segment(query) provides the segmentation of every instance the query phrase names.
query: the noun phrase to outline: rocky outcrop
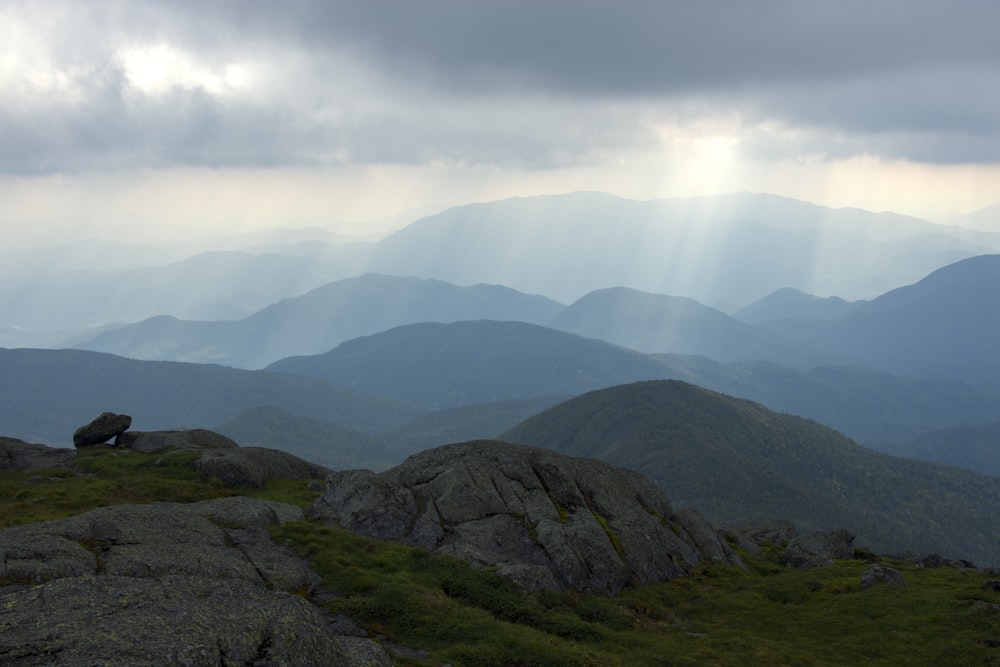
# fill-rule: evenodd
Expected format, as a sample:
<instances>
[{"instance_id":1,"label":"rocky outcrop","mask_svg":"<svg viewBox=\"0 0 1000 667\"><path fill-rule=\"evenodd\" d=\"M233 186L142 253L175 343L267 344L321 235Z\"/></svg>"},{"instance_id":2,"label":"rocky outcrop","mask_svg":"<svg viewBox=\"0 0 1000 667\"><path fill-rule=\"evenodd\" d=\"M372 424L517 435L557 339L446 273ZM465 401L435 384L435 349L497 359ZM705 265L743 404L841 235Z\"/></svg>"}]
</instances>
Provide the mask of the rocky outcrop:
<instances>
[{"instance_id":1,"label":"rocky outcrop","mask_svg":"<svg viewBox=\"0 0 1000 667\"><path fill-rule=\"evenodd\" d=\"M44 445L27 443L17 439L0 436L0 470L10 470L26 472L59 467L67 465L75 459L76 455L75 450L48 447Z\"/></svg>"},{"instance_id":2,"label":"rocky outcrop","mask_svg":"<svg viewBox=\"0 0 1000 667\"><path fill-rule=\"evenodd\" d=\"M776 520L727 529L725 533L739 548L756 557L765 557L767 552L779 557L786 565L803 570L831 566L835 561L855 558L854 535L845 530L821 531L800 535L794 524L788 521Z\"/></svg>"},{"instance_id":3,"label":"rocky outcrop","mask_svg":"<svg viewBox=\"0 0 1000 667\"><path fill-rule=\"evenodd\" d=\"M835 560L853 559L854 551L853 543L856 536L843 529L832 531L820 531L793 538L788 542L784 558L787 564L798 569L811 569L833 565Z\"/></svg>"},{"instance_id":4,"label":"rocky outcrop","mask_svg":"<svg viewBox=\"0 0 1000 667\"><path fill-rule=\"evenodd\" d=\"M880 584L893 586L901 588L906 588L906 583L904 578L900 572L890 567L878 565L867 570L861 575L860 586L862 591Z\"/></svg>"},{"instance_id":5,"label":"rocky outcrop","mask_svg":"<svg viewBox=\"0 0 1000 667\"><path fill-rule=\"evenodd\" d=\"M331 472L327 468L301 459L287 452L261 447L241 447L230 438L206 429L141 432L127 431L117 435L114 446L150 454L171 451L196 451L202 454L196 464L205 474L218 478L228 485L262 487L271 479L306 479L323 480ZM70 465L76 457L76 450L53 448L38 444L31 444L12 438L0 437L0 470L32 471Z\"/></svg>"},{"instance_id":6,"label":"rocky outcrop","mask_svg":"<svg viewBox=\"0 0 1000 667\"><path fill-rule=\"evenodd\" d=\"M783 520L770 520L726 529L725 534L743 550L756 557L764 557L764 549L784 549L790 540L798 536L798 530L792 522Z\"/></svg>"},{"instance_id":7,"label":"rocky outcrop","mask_svg":"<svg viewBox=\"0 0 1000 667\"><path fill-rule=\"evenodd\" d=\"M296 554L270 540L266 528L273 523L304 518L296 506L242 497L233 497L184 505L167 503L105 507L62 520L20 526L0 531L0 632L4 665L81 665L104 664L157 665L392 665L392 660L379 646L360 636L339 634L336 625L307 599L320 579Z\"/></svg>"},{"instance_id":8,"label":"rocky outcrop","mask_svg":"<svg viewBox=\"0 0 1000 667\"><path fill-rule=\"evenodd\" d=\"M105 412L86 425L82 426L75 431L73 437L74 447L81 448L101 444L106 442L124 432L130 427L132 418L128 415Z\"/></svg>"},{"instance_id":9,"label":"rocky outcrop","mask_svg":"<svg viewBox=\"0 0 1000 667\"><path fill-rule=\"evenodd\" d=\"M705 559L739 563L739 559L697 513L674 514L666 495L646 477L594 460L567 457L550 451L491 440L443 446L412 456L401 465L379 474L358 470L332 473L325 492L310 510L314 517L368 536L405 542L439 553L452 555L476 566L493 567L527 589L551 588L614 594L630 583L665 581L680 577Z\"/></svg>"}]
</instances>

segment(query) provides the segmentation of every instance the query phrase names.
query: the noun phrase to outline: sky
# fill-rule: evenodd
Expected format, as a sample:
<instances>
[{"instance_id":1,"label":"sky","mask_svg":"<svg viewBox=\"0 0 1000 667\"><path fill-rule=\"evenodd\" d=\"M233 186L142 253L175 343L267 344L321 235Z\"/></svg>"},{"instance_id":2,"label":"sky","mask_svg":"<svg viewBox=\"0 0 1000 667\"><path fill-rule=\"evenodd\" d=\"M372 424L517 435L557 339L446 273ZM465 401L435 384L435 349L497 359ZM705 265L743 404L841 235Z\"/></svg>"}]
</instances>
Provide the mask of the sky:
<instances>
[{"instance_id":1,"label":"sky","mask_svg":"<svg viewBox=\"0 0 1000 667\"><path fill-rule=\"evenodd\" d=\"M210 232L317 225L356 235L382 232L452 205L524 195L600 190L635 199L696 196L744 191L773 193L829 206L898 211L938 221L1000 203L1000 4L994 0L769 0L743 1L594 0L219 0L0 1L0 242L115 235L125 238L177 238Z\"/></svg>"}]
</instances>

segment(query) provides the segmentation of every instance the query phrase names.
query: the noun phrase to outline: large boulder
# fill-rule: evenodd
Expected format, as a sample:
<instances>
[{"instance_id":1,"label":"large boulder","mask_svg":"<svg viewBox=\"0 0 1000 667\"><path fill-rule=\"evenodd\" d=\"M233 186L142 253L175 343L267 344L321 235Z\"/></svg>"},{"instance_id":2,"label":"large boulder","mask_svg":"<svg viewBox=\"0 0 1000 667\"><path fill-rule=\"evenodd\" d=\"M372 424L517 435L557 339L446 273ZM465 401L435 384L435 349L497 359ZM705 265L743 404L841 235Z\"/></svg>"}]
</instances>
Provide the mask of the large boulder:
<instances>
[{"instance_id":1,"label":"large boulder","mask_svg":"<svg viewBox=\"0 0 1000 667\"><path fill-rule=\"evenodd\" d=\"M239 445L230 438L206 429L191 429L186 430L152 431L148 432L140 431L131 431L119 434L116 438L114 445L145 453L155 453L168 449L179 450L217 448L235 448Z\"/></svg>"},{"instance_id":2,"label":"large boulder","mask_svg":"<svg viewBox=\"0 0 1000 667\"><path fill-rule=\"evenodd\" d=\"M397 467L379 474L368 471L339 471L328 476L326 493L309 510L314 517L372 537L401 541L460 558L476 566L493 567L527 589L554 588L613 594L629 584L671 580L684 575L697 564L708 559L739 563L738 558L697 514L675 516L666 495L647 477L594 460L566 457L552 451L493 441L478 441L435 448L413 456Z\"/></svg>"},{"instance_id":3,"label":"large boulder","mask_svg":"<svg viewBox=\"0 0 1000 667\"><path fill-rule=\"evenodd\" d=\"M196 464L206 474L213 476L232 486L246 486L261 487L269 480L278 478L283 479L324 479L331 471L320 465L305 461L287 452L267 448L251 447L239 447L241 448L207 449Z\"/></svg>"},{"instance_id":4,"label":"large boulder","mask_svg":"<svg viewBox=\"0 0 1000 667\"><path fill-rule=\"evenodd\" d=\"M364 638L340 633L335 624L307 599L321 580L300 557L271 540L266 528L276 522L304 519L301 509L291 505L237 496L191 504L161 503L104 507L62 520L19 526L0 531L0 627L4 665L80 665L105 664L154 665L392 665L392 660L380 647Z\"/></svg>"},{"instance_id":5,"label":"large boulder","mask_svg":"<svg viewBox=\"0 0 1000 667\"><path fill-rule=\"evenodd\" d=\"M131 425L132 417L128 415L105 412L86 425L82 426L75 431L73 437L74 447L81 448L106 443L111 439L126 431Z\"/></svg>"},{"instance_id":6,"label":"large boulder","mask_svg":"<svg viewBox=\"0 0 1000 667\"><path fill-rule=\"evenodd\" d=\"M76 456L76 451L69 449L48 447L44 445L27 443L17 439L5 437L0 437L0 470L10 470L26 472L64 466L73 461Z\"/></svg>"}]
</instances>

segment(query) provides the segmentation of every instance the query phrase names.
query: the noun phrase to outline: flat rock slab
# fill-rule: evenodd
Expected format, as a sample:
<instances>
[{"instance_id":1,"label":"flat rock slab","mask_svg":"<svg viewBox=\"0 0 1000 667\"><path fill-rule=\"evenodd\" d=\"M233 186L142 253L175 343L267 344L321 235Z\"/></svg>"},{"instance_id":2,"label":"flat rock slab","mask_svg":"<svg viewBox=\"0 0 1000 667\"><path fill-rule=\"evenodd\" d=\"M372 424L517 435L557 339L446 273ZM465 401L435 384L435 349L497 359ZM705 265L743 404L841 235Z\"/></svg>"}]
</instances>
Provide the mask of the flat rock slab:
<instances>
[{"instance_id":1,"label":"flat rock slab","mask_svg":"<svg viewBox=\"0 0 1000 667\"><path fill-rule=\"evenodd\" d=\"M109 506L60 520L18 526L0 531L0 612L0 662L6 665L81 665L108 664L149 665L392 665L392 661L382 648L365 638L341 635L320 609L299 594L317 589L321 579L300 556L269 539L268 525L305 518L301 509L293 505L238 496L188 504L168 503Z\"/></svg>"},{"instance_id":2,"label":"flat rock slab","mask_svg":"<svg viewBox=\"0 0 1000 667\"><path fill-rule=\"evenodd\" d=\"M0 470L12 470L22 472L27 472L64 466L72 462L76 456L76 451L72 449L54 448L45 445L28 443L17 439L0 436Z\"/></svg>"}]
</instances>

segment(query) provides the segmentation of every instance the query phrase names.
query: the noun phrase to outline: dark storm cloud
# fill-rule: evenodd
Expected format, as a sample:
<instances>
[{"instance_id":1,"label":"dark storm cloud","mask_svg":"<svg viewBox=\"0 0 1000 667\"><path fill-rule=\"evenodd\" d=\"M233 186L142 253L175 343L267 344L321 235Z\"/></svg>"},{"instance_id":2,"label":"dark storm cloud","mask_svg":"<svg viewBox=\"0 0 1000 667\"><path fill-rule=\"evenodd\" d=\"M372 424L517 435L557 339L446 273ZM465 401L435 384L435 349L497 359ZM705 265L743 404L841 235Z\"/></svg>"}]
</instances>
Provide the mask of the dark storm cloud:
<instances>
[{"instance_id":1,"label":"dark storm cloud","mask_svg":"<svg viewBox=\"0 0 1000 667\"><path fill-rule=\"evenodd\" d=\"M948 3L924 0L816 2L797 0L766 0L754 2L567 1L557 2L498 2L370 0L366 2L300 2L281 5L275 17L272 3L254 3L258 26L275 26L319 49L344 42L391 67L439 79L445 87L491 85L501 80L574 94L621 95L655 95L753 85L796 84L937 66L1000 65L994 30L1000 19L1000 4L987 0L960 0Z\"/></svg>"},{"instance_id":2,"label":"dark storm cloud","mask_svg":"<svg viewBox=\"0 0 1000 667\"><path fill-rule=\"evenodd\" d=\"M844 2L765 0L757 2L561 1L503 2L366 0L362 2L232 0L163 2L15 4L31 24L43 31L55 64L70 72L79 94L29 102L0 91L0 169L11 172L180 164L253 165L450 161L541 167L584 162L601 153L650 144L657 122L687 123L737 113L745 127L745 148L755 155L773 157L874 155L931 162L1000 162L1000 52L993 33L1000 22L1000 4L991 0ZM187 84L144 99L128 81L115 49L124 44L164 42L192 52L207 68L251 58L270 65L274 71L252 96L224 96ZM780 141L758 130L769 122L790 130Z\"/></svg>"}]
</instances>

